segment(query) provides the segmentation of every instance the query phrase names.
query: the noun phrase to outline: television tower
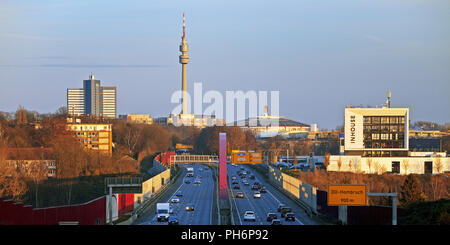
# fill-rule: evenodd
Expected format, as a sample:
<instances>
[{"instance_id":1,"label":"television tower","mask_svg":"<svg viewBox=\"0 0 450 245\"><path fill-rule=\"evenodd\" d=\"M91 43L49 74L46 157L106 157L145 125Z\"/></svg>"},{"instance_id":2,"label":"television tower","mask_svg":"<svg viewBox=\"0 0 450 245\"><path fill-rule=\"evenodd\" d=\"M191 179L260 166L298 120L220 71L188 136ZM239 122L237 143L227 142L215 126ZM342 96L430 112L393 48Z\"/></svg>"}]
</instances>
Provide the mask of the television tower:
<instances>
[{"instance_id":1,"label":"television tower","mask_svg":"<svg viewBox=\"0 0 450 245\"><path fill-rule=\"evenodd\" d=\"M180 45L180 50L181 54L179 57L179 61L181 65L182 63L182 114L186 114L188 113L187 108L187 90L186 69L186 65L189 61L189 57L187 53L188 51L188 46L186 41L185 28L185 15L183 12L183 32L182 41Z\"/></svg>"}]
</instances>

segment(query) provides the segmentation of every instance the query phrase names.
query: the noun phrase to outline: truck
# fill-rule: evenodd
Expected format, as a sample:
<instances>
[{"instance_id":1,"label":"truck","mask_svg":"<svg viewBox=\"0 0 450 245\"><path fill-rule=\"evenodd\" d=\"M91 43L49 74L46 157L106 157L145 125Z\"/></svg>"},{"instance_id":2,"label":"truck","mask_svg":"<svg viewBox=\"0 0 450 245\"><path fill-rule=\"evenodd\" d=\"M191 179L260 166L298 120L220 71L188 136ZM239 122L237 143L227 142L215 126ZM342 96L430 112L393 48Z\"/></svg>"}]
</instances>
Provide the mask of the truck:
<instances>
[{"instance_id":1,"label":"truck","mask_svg":"<svg viewBox=\"0 0 450 245\"><path fill-rule=\"evenodd\" d=\"M187 173L188 171L187 176L188 177L193 177L194 175L194 168L190 167L187 167Z\"/></svg>"},{"instance_id":2,"label":"truck","mask_svg":"<svg viewBox=\"0 0 450 245\"><path fill-rule=\"evenodd\" d=\"M170 216L170 204L168 203L157 203L156 209L157 219L158 222L163 221L167 221Z\"/></svg>"}]
</instances>

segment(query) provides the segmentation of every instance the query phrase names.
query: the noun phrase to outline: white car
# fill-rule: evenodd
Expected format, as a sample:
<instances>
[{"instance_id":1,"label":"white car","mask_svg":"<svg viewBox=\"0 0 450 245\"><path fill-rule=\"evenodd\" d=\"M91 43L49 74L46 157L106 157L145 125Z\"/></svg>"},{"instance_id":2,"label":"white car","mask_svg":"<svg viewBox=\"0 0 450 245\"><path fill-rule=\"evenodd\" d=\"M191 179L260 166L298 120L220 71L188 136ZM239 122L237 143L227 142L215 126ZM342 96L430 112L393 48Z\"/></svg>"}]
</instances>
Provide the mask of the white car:
<instances>
[{"instance_id":1,"label":"white car","mask_svg":"<svg viewBox=\"0 0 450 245\"><path fill-rule=\"evenodd\" d=\"M254 192L254 196L253 194L254 198L261 198L261 193L258 191Z\"/></svg>"},{"instance_id":2,"label":"white car","mask_svg":"<svg viewBox=\"0 0 450 245\"><path fill-rule=\"evenodd\" d=\"M171 202L174 203L179 203L179 198L175 197L171 199Z\"/></svg>"},{"instance_id":3,"label":"white car","mask_svg":"<svg viewBox=\"0 0 450 245\"><path fill-rule=\"evenodd\" d=\"M244 215L244 221L248 221L246 220L252 221L256 221L256 216L254 212L252 211L246 211Z\"/></svg>"}]
</instances>

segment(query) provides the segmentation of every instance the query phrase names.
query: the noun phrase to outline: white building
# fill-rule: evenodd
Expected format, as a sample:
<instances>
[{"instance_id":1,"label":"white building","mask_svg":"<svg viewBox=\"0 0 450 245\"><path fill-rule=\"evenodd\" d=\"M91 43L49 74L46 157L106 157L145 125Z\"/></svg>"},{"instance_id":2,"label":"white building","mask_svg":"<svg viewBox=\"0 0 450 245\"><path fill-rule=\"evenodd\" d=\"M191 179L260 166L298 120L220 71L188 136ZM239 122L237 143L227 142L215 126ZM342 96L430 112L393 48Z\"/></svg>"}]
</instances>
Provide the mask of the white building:
<instances>
[{"instance_id":1,"label":"white building","mask_svg":"<svg viewBox=\"0 0 450 245\"><path fill-rule=\"evenodd\" d=\"M450 171L450 158L445 157L446 153L415 153L409 152L409 139L408 135L409 125L409 108L354 108L348 107L345 110L344 135L343 145L344 154L339 156L330 156L330 161L326 171L340 171L364 173L380 173L389 172L397 174L436 174Z\"/></svg>"},{"instance_id":2,"label":"white building","mask_svg":"<svg viewBox=\"0 0 450 245\"><path fill-rule=\"evenodd\" d=\"M101 86L102 100L102 113L103 117L108 118L116 118L116 107L117 109L116 100L116 87L114 86L103 86L102 88Z\"/></svg>"},{"instance_id":3,"label":"white building","mask_svg":"<svg viewBox=\"0 0 450 245\"><path fill-rule=\"evenodd\" d=\"M80 88L68 88L67 91L67 106L68 114L71 115L80 115L84 114L84 90Z\"/></svg>"}]
</instances>

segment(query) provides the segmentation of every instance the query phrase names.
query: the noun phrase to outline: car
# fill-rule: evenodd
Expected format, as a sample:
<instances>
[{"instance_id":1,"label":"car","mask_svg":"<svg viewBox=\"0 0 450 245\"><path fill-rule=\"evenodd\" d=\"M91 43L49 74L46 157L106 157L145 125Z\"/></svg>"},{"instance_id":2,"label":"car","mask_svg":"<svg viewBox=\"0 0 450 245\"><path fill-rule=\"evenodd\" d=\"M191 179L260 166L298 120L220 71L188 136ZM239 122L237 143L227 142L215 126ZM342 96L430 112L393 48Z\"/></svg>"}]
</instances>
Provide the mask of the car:
<instances>
[{"instance_id":1,"label":"car","mask_svg":"<svg viewBox=\"0 0 450 245\"><path fill-rule=\"evenodd\" d=\"M251 188L253 190L259 190L260 186L259 188L259 185L257 185L253 184Z\"/></svg>"},{"instance_id":2,"label":"car","mask_svg":"<svg viewBox=\"0 0 450 245\"><path fill-rule=\"evenodd\" d=\"M236 176L234 176L233 175L232 180L237 180Z\"/></svg>"},{"instance_id":3,"label":"car","mask_svg":"<svg viewBox=\"0 0 450 245\"><path fill-rule=\"evenodd\" d=\"M254 175L250 175L249 178L253 180L254 178L255 180L255 176Z\"/></svg>"},{"instance_id":4,"label":"car","mask_svg":"<svg viewBox=\"0 0 450 245\"><path fill-rule=\"evenodd\" d=\"M201 167L200 166L199 171L203 171L203 168Z\"/></svg>"},{"instance_id":5,"label":"car","mask_svg":"<svg viewBox=\"0 0 450 245\"><path fill-rule=\"evenodd\" d=\"M291 212L292 213L286 213L285 218L286 221L293 220L291 221L295 221L295 214Z\"/></svg>"},{"instance_id":6,"label":"car","mask_svg":"<svg viewBox=\"0 0 450 245\"><path fill-rule=\"evenodd\" d=\"M185 181L185 184L190 184L191 183L190 179L185 179L184 183Z\"/></svg>"},{"instance_id":7,"label":"car","mask_svg":"<svg viewBox=\"0 0 450 245\"><path fill-rule=\"evenodd\" d=\"M171 199L171 202L174 203L179 203L179 198L175 197Z\"/></svg>"},{"instance_id":8,"label":"car","mask_svg":"<svg viewBox=\"0 0 450 245\"><path fill-rule=\"evenodd\" d=\"M169 214L173 214L173 207L171 206L169 206Z\"/></svg>"},{"instance_id":9,"label":"car","mask_svg":"<svg viewBox=\"0 0 450 245\"><path fill-rule=\"evenodd\" d=\"M252 221L256 221L256 216L254 212L252 211L246 211L244 215L244 221L248 221L246 220Z\"/></svg>"},{"instance_id":10,"label":"car","mask_svg":"<svg viewBox=\"0 0 450 245\"><path fill-rule=\"evenodd\" d=\"M287 206L285 204L281 203L277 206L277 211L280 212L281 212L281 208Z\"/></svg>"},{"instance_id":11,"label":"car","mask_svg":"<svg viewBox=\"0 0 450 245\"><path fill-rule=\"evenodd\" d=\"M267 191L265 187L261 187L260 190L261 193L266 193Z\"/></svg>"},{"instance_id":12,"label":"car","mask_svg":"<svg viewBox=\"0 0 450 245\"><path fill-rule=\"evenodd\" d=\"M242 183L244 183L244 185L249 186L249 182L246 181Z\"/></svg>"},{"instance_id":13,"label":"car","mask_svg":"<svg viewBox=\"0 0 450 245\"><path fill-rule=\"evenodd\" d=\"M237 192L235 197L238 198L244 198L244 193L242 192Z\"/></svg>"},{"instance_id":14,"label":"car","mask_svg":"<svg viewBox=\"0 0 450 245\"><path fill-rule=\"evenodd\" d=\"M232 183L234 185L240 183L236 180L233 180Z\"/></svg>"},{"instance_id":15,"label":"car","mask_svg":"<svg viewBox=\"0 0 450 245\"><path fill-rule=\"evenodd\" d=\"M200 179L196 178L198 179L195 179L194 184L201 184L201 183Z\"/></svg>"},{"instance_id":16,"label":"car","mask_svg":"<svg viewBox=\"0 0 450 245\"><path fill-rule=\"evenodd\" d=\"M176 194L177 197L181 197L182 195L181 191L178 191Z\"/></svg>"},{"instance_id":17,"label":"car","mask_svg":"<svg viewBox=\"0 0 450 245\"><path fill-rule=\"evenodd\" d=\"M269 222L275 219L277 219L277 214L275 213L268 213L267 216L267 221Z\"/></svg>"},{"instance_id":18,"label":"car","mask_svg":"<svg viewBox=\"0 0 450 245\"><path fill-rule=\"evenodd\" d=\"M261 198L261 193L259 191L255 191L253 196L256 200L256 198Z\"/></svg>"},{"instance_id":19,"label":"car","mask_svg":"<svg viewBox=\"0 0 450 245\"><path fill-rule=\"evenodd\" d=\"M240 189L240 186L236 184L233 186L233 189Z\"/></svg>"},{"instance_id":20,"label":"car","mask_svg":"<svg viewBox=\"0 0 450 245\"><path fill-rule=\"evenodd\" d=\"M178 219L174 216L171 215L168 219L168 225L177 225L179 224Z\"/></svg>"},{"instance_id":21,"label":"car","mask_svg":"<svg viewBox=\"0 0 450 245\"><path fill-rule=\"evenodd\" d=\"M282 207L281 210L281 217L286 217L284 216L288 213L291 213L292 212L292 208L285 206L286 207Z\"/></svg>"},{"instance_id":22,"label":"car","mask_svg":"<svg viewBox=\"0 0 450 245\"><path fill-rule=\"evenodd\" d=\"M277 219L273 219L275 220L272 220L271 225L282 225L282 224L281 220Z\"/></svg>"},{"instance_id":23,"label":"car","mask_svg":"<svg viewBox=\"0 0 450 245\"><path fill-rule=\"evenodd\" d=\"M186 205L185 210L188 211L194 211L194 205L191 203L190 203Z\"/></svg>"}]
</instances>

